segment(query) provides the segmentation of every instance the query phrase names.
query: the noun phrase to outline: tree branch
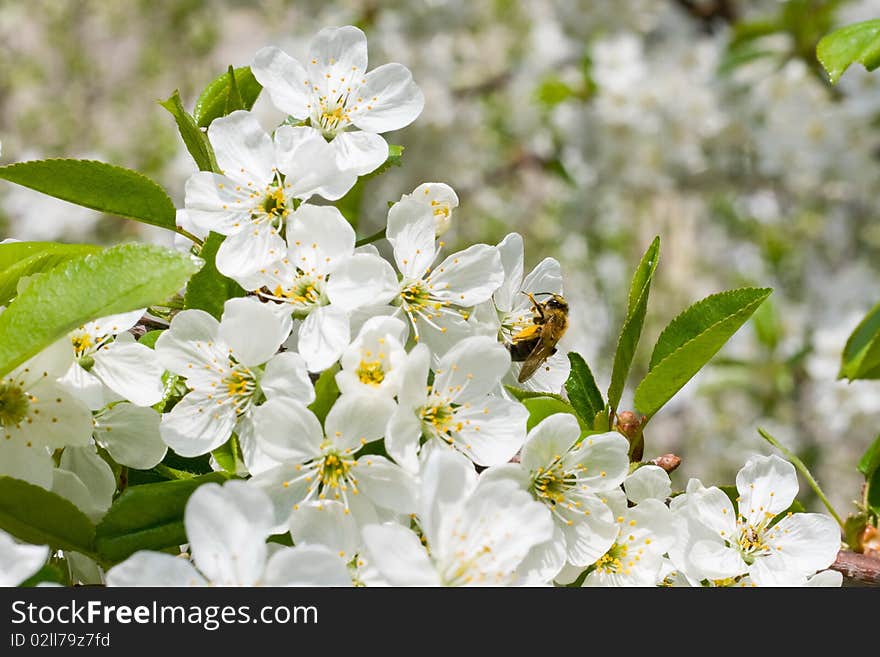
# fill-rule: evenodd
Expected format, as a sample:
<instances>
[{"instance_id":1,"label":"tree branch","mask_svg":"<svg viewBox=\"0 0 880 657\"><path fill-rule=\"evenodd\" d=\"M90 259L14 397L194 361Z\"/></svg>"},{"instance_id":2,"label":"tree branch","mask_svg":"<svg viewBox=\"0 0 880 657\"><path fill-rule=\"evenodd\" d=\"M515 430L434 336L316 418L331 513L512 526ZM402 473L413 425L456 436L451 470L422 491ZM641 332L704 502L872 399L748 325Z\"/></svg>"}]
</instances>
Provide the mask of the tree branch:
<instances>
[{"instance_id":1,"label":"tree branch","mask_svg":"<svg viewBox=\"0 0 880 657\"><path fill-rule=\"evenodd\" d=\"M880 559L846 550L841 550L835 562L831 565L831 569L842 573L844 577L844 585L853 586L861 586L880 587Z\"/></svg>"}]
</instances>

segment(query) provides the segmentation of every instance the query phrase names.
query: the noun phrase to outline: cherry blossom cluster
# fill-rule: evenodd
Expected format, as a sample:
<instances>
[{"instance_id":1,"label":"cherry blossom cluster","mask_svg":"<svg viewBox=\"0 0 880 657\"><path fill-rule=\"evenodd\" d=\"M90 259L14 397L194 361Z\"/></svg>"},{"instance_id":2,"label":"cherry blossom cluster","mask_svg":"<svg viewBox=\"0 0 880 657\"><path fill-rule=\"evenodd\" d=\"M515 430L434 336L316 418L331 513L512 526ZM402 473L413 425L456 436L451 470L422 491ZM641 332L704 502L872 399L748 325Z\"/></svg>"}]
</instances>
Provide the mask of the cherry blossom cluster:
<instances>
[{"instance_id":1,"label":"cherry blossom cluster","mask_svg":"<svg viewBox=\"0 0 880 657\"><path fill-rule=\"evenodd\" d=\"M790 511L798 489L795 467L776 456L754 456L737 475L736 496L694 480L675 493L667 472L655 465L630 462L628 440L618 432L586 432L573 415L559 412L534 422L510 388L561 394L570 369L564 353L551 355L523 385L510 349L517 334L535 323L534 294L563 294L561 266L550 257L525 274L523 239L513 232L496 245L476 244L448 255L440 238L453 220L459 199L449 185L426 182L389 207L383 244L358 244L355 230L333 203L389 158L384 134L412 123L423 109L423 95L404 65L387 64L368 71L366 36L354 26L320 31L303 63L274 47L258 51L250 67L275 106L291 118L270 132L243 109L213 121L207 132L220 172L198 172L189 179L178 221L193 237L226 236L216 255L216 268L245 292L226 301L219 319L201 309L176 312L153 345L138 342L132 331L148 309L95 319L0 380L0 472L65 496L94 520L105 515L118 489L116 468L147 470L159 466L170 451L183 458L201 457L230 444L238 465L226 483L199 486L186 504L183 557L143 550L97 575L110 586L255 585L480 585L689 586L840 585L840 575L828 570L841 546L838 527L827 515ZM40 569L49 548L20 544L0 532L0 584L16 585ZM329 408L321 405L319 383L329 381L338 391Z\"/></svg>"}]
</instances>

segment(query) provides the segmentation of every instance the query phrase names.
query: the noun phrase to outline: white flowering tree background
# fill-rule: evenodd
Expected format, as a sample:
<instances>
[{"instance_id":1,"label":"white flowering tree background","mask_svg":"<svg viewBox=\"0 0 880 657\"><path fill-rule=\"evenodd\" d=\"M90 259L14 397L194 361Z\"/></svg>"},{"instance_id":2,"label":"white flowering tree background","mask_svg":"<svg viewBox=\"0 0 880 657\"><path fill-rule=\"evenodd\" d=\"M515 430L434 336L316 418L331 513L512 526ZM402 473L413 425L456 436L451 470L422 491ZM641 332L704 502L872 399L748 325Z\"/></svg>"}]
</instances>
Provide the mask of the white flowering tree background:
<instances>
[{"instance_id":1,"label":"white flowering tree background","mask_svg":"<svg viewBox=\"0 0 880 657\"><path fill-rule=\"evenodd\" d=\"M443 95L483 93L464 87L443 89L442 76L415 76L404 57L413 47L399 44L401 62L374 62L371 21L318 29L307 42L282 48L247 39L246 65L225 69L187 104L177 90L160 103L175 126L190 170L157 182L137 171L93 158L15 158L0 173L37 210L45 197L122 219L109 240L50 241L56 237L27 227L49 218L31 210L0 245L0 584L106 584L107 586L840 586L843 583L880 584L880 439L848 455L847 472L824 488L810 472L814 463L786 439L805 421L789 417L774 386L794 385L807 354L785 345L780 306L773 305L776 272L738 277L738 285L684 285L681 271L664 272L661 244L702 253L665 219L652 226L644 206L698 221L700 213L684 189L733 183L735 165L714 177L711 144L731 130L719 96L690 81L726 68L771 88L742 101L767 115L748 213L779 214L790 190L811 190L821 169L803 160L826 157L837 174L863 172L877 163L860 161L847 149L847 134L812 134L807 127L773 123L776 106L805 103L829 113L834 83L853 61L870 70L880 65L880 28L877 20L837 30L821 41L813 70L803 52L809 40L789 51L779 45L792 28L783 10L774 29L728 34L724 60L716 37L700 37L658 64L645 52L646 43L622 25L614 37L566 35L555 67L517 72L537 87L520 92L509 71L479 84L513 87L512 95L537 92L542 115L517 117L517 103L495 98L482 109L509 126L495 136L516 143L515 123L536 120L531 142L513 159L494 160L499 146L469 139L468 117L439 121ZM712 421L731 422L730 414L689 397L716 369L729 372L716 383L733 395L761 395L771 386L761 424L744 415L733 420L749 445L727 479L706 458L713 435L654 441L680 426L711 434ZM588 257L579 246L614 242L614 231L577 220L590 207L603 208L603 223L625 222L632 211L638 254L620 267L590 252L597 278L586 294L563 263ZM880 309L874 307L835 354L849 380L877 379L880 373ZM416 142L413 156L402 130L426 119L463 162L489 158L481 176L462 175L455 161L430 161L431 148ZM614 194L585 200L575 193L565 199L552 229L540 207L559 185L614 178ZM533 213L528 231L486 229L481 241L478 217L498 212L512 227ZM681 3L708 29L729 3ZM735 353L750 320L763 353ZM125 238L126 226L145 224L163 246ZM846 192L822 194L827 211L849 212ZM533 187L518 189L509 176L540 168ZM554 42L553 25L535 23L546 49ZM748 69L754 62L783 64L772 76ZM815 18L815 41L835 24ZM614 138L592 144L591 124ZM822 119L814 131L835 131L836 119ZM737 222L741 209L712 199ZM714 267L723 269L736 254L719 254ZM424 177L401 186L400 171ZM673 112L672 99L689 103L688 112ZM867 92L852 91L849 112ZM796 130L806 130L816 142L806 144Z\"/></svg>"}]
</instances>

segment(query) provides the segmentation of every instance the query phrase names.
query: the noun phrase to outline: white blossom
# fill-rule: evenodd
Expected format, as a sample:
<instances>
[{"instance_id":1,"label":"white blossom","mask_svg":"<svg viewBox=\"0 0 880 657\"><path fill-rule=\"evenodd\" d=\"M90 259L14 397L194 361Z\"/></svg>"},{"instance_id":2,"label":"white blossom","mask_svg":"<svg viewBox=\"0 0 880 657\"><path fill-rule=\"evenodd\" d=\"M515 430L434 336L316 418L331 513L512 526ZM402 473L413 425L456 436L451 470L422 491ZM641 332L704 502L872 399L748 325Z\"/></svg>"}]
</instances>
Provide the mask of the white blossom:
<instances>
[{"instance_id":1,"label":"white blossom","mask_svg":"<svg viewBox=\"0 0 880 657\"><path fill-rule=\"evenodd\" d=\"M200 226L203 232L212 231L227 236L217 252L216 265L220 272L234 279L251 275L281 259L285 248L283 237L285 225L291 220L296 200L305 201L315 194L331 200L341 198L354 184L356 175L338 169L333 149L320 137L301 127L281 126L270 138L251 113L240 110L214 121L207 131L222 173L199 171L187 180L185 202L187 219Z\"/></svg>"},{"instance_id":2,"label":"white blossom","mask_svg":"<svg viewBox=\"0 0 880 657\"><path fill-rule=\"evenodd\" d=\"M805 584L810 576L827 567L834 561L840 546L839 528L830 517L815 513L796 513L777 518L789 508L798 491L796 471L791 464L776 455L755 457L747 462L737 475L738 511L725 493L717 487L704 487L697 479L689 482L686 494L674 499L673 510L681 520L679 524L680 537L670 556L677 567L693 582L739 581L746 576L757 586L796 586Z\"/></svg>"},{"instance_id":3,"label":"white blossom","mask_svg":"<svg viewBox=\"0 0 880 657\"><path fill-rule=\"evenodd\" d=\"M272 531L271 506L262 492L241 482L231 481L221 486L217 484L204 484L193 493L186 505L184 520L192 560L152 551L139 551L107 572L107 586L349 586L351 581L345 568L328 548L320 546L282 547L270 553L266 540Z\"/></svg>"},{"instance_id":4,"label":"white blossom","mask_svg":"<svg viewBox=\"0 0 880 657\"><path fill-rule=\"evenodd\" d=\"M550 539L553 534L553 523L545 506L535 501L513 481L479 481L471 463L456 452L433 452L428 458L422 473L418 519L424 542L410 528L394 523L374 524L364 528L363 533L367 556L382 576L393 586L498 586L518 583L519 568L533 547Z\"/></svg>"},{"instance_id":5,"label":"white blossom","mask_svg":"<svg viewBox=\"0 0 880 657\"><path fill-rule=\"evenodd\" d=\"M424 105L424 97L408 69L397 63L384 64L367 73L367 41L363 31L353 26L322 29L311 42L305 66L276 47L263 48L255 56L250 69L265 88L275 106L297 119L308 121L309 130L330 140L339 167L363 175L374 170L388 158L388 144L379 134L403 128L418 117Z\"/></svg>"},{"instance_id":6,"label":"white blossom","mask_svg":"<svg viewBox=\"0 0 880 657\"><path fill-rule=\"evenodd\" d=\"M494 340L484 336L474 336L461 341L441 358L431 385L426 387L430 365L430 352L421 344L410 352L398 401L399 405L388 425L385 446L392 458L411 470L418 469L418 451L427 448L452 448L461 452L478 465L490 466L507 462L522 447L526 434L527 411L522 404L492 394L509 368L510 356L506 349Z\"/></svg>"}]
</instances>

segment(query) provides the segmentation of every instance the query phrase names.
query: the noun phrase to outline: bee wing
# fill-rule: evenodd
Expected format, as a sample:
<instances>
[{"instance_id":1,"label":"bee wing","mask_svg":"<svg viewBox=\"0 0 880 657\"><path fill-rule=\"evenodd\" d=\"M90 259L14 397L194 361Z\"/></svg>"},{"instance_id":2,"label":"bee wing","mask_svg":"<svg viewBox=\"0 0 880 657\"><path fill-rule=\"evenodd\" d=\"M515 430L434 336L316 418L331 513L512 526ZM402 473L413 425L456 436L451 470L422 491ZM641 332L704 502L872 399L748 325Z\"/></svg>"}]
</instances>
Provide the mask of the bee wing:
<instances>
[{"instance_id":1,"label":"bee wing","mask_svg":"<svg viewBox=\"0 0 880 657\"><path fill-rule=\"evenodd\" d=\"M518 382L523 383L529 379L554 351L554 345L542 340L537 343L532 351L525 360L518 377Z\"/></svg>"},{"instance_id":2,"label":"bee wing","mask_svg":"<svg viewBox=\"0 0 880 657\"><path fill-rule=\"evenodd\" d=\"M555 318L550 318L549 322L541 327L541 338L527 357L524 362L518 377L518 382L523 383L529 379L535 372L555 351L556 344L564 329L565 323L563 318L562 322Z\"/></svg>"}]
</instances>

